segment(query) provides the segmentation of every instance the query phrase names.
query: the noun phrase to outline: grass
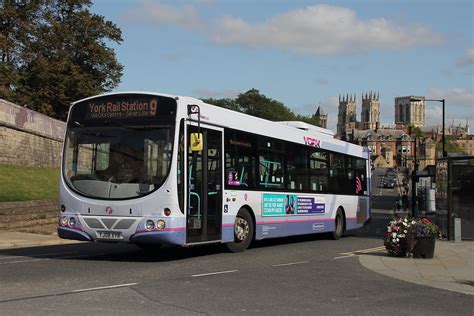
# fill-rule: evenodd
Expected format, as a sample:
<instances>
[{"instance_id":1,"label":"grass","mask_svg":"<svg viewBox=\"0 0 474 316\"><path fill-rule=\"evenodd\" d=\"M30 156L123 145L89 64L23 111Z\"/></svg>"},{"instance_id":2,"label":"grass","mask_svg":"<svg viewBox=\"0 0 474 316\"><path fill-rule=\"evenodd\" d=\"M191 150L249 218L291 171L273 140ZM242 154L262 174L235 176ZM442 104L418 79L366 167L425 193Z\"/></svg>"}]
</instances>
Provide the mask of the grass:
<instances>
[{"instance_id":1,"label":"grass","mask_svg":"<svg viewBox=\"0 0 474 316\"><path fill-rule=\"evenodd\" d=\"M31 200L54 199L58 199L58 192L60 171L59 168L42 168L6 165L0 165L0 202L23 201Z\"/></svg>"}]
</instances>

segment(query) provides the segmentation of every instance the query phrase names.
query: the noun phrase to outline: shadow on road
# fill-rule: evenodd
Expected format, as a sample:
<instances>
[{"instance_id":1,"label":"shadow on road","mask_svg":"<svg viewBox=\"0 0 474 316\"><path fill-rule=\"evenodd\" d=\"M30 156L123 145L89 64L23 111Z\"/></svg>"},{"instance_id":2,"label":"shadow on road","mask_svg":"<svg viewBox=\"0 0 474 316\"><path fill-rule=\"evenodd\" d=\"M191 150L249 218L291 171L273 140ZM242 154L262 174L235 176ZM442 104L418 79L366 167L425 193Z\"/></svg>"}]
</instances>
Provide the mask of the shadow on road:
<instances>
[{"instance_id":1,"label":"shadow on road","mask_svg":"<svg viewBox=\"0 0 474 316\"><path fill-rule=\"evenodd\" d=\"M84 242L84 243L60 245L0 250L0 255L4 257L16 257L8 259L18 262L36 260L76 260L99 261L124 262L162 262L182 260L205 256L209 256L229 253L224 244L217 244L188 247L164 246L160 248L144 250L132 244L104 243L92 243ZM251 245L251 248L262 248L271 247L288 244L309 242L317 240L325 240L330 239L328 234L315 234L313 235L308 235L270 239L266 240L256 241ZM342 238L347 238L347 234Z\"/></svg>"}]
</instances>

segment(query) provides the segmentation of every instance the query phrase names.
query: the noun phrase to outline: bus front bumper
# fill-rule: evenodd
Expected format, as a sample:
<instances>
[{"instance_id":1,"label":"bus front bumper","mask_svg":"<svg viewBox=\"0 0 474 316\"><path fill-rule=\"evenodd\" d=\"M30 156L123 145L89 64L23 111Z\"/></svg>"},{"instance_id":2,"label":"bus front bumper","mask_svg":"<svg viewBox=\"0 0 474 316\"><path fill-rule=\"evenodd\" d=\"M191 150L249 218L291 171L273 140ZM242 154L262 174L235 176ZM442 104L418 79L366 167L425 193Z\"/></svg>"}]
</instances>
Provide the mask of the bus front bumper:
<instances>
[{"instance_id":1,"label":"bus front bumper","mask_svg":"<svg viewBox=\"0 0 474 316\"><path fill-rule=\"evenodd\" d=\"M58 236L63 239L67 239L83 241L93 241L92 237L88 234L85 232L79 230L66 227L58 226L57 233L58 231Z\"/></svg>"}]
</instances>

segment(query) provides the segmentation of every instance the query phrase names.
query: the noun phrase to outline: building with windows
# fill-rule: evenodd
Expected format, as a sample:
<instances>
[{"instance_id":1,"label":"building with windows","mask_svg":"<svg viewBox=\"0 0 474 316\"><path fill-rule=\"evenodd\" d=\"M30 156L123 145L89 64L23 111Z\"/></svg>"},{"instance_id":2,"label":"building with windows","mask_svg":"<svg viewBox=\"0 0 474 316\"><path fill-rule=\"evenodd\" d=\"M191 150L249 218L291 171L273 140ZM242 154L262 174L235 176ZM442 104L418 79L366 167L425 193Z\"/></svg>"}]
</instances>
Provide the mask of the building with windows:
<instances>
[{"instance_id":1,"label":"building with windows","mask_svg":"<svg viewBox=\"0 0 474 316\"><path fill-rule=\"evenodd\" d=\"M420 127L424 126L425 122L425 96L402 96L395 98L395 124L402 124L406 126L411 126Z\"/></svg>"},{"instance_id":2,"label":"building with windows","mask_svg":"<svg viewBox=\"0 0 474 316\"><path fill-rule=\"evenodd\" d=\"M455 140L454 141L461 149L464 153L470 156L474 156L474 135L467 135L463 137Z\"/></svg>"},{"instance_id":3,"label":"building with windows","mask_svg":"<svg viewBox=\"0 0 474 316\"><path fill-rule=\"evenodd\" d=\"M355 130L348 134L348 140L363 146L367 146L371 155L371 160L378 162L378 165L374 164L375 167L396 167L400 166L409 167L412 163L414 150L414 141L404 130L398 129L379 129L375 130Z\"/></svg>"}]
</instances>

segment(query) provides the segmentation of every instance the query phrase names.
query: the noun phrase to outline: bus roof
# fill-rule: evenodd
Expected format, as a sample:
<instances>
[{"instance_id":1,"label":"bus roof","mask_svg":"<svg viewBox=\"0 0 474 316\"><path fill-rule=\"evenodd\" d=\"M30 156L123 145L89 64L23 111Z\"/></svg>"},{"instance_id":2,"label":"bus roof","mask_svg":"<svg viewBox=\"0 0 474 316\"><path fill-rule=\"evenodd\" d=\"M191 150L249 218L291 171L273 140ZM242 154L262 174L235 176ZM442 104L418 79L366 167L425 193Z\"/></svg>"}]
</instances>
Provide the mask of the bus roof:
<instances>
[{"instance_id":1,"label":"bus roof","mask_svg":"<svg viewBox=\"0 0 474 316\"><path fill-rule=\"evenodd\" d=\"M201 110L201 123L205 124L209 124L241 130L270 137L289 140L290 141L304 144L311 146L333 151L345 153L351 155L368 158L368 151L362 147L358 145L335 139L333 131L303 122L297 121L284 121L276 122L213 105L196 98L155 92L141 91L126 91L122 92L113 92L90 97L72 103L74 104L98 97L126 94L141 94L161 96L176 99L179 103L195 104L200 106ZM182 117L187 117L187 108L177 109ZM191 120L196 120L192 117Z\"/></svg>"},{"instance_id":2,"label":"bus roof","mask_svg":"<svg viewBox=\"0 0 474 316\"><path fill-rule=\"evenodd\" d=\"M277 123L297 128L302 130L311 131L315 131L326 134L330 136L334 137L335 133L333 131L314 125L305 122L299 121L278 121Z\"/></svg>"}]
</instances>

